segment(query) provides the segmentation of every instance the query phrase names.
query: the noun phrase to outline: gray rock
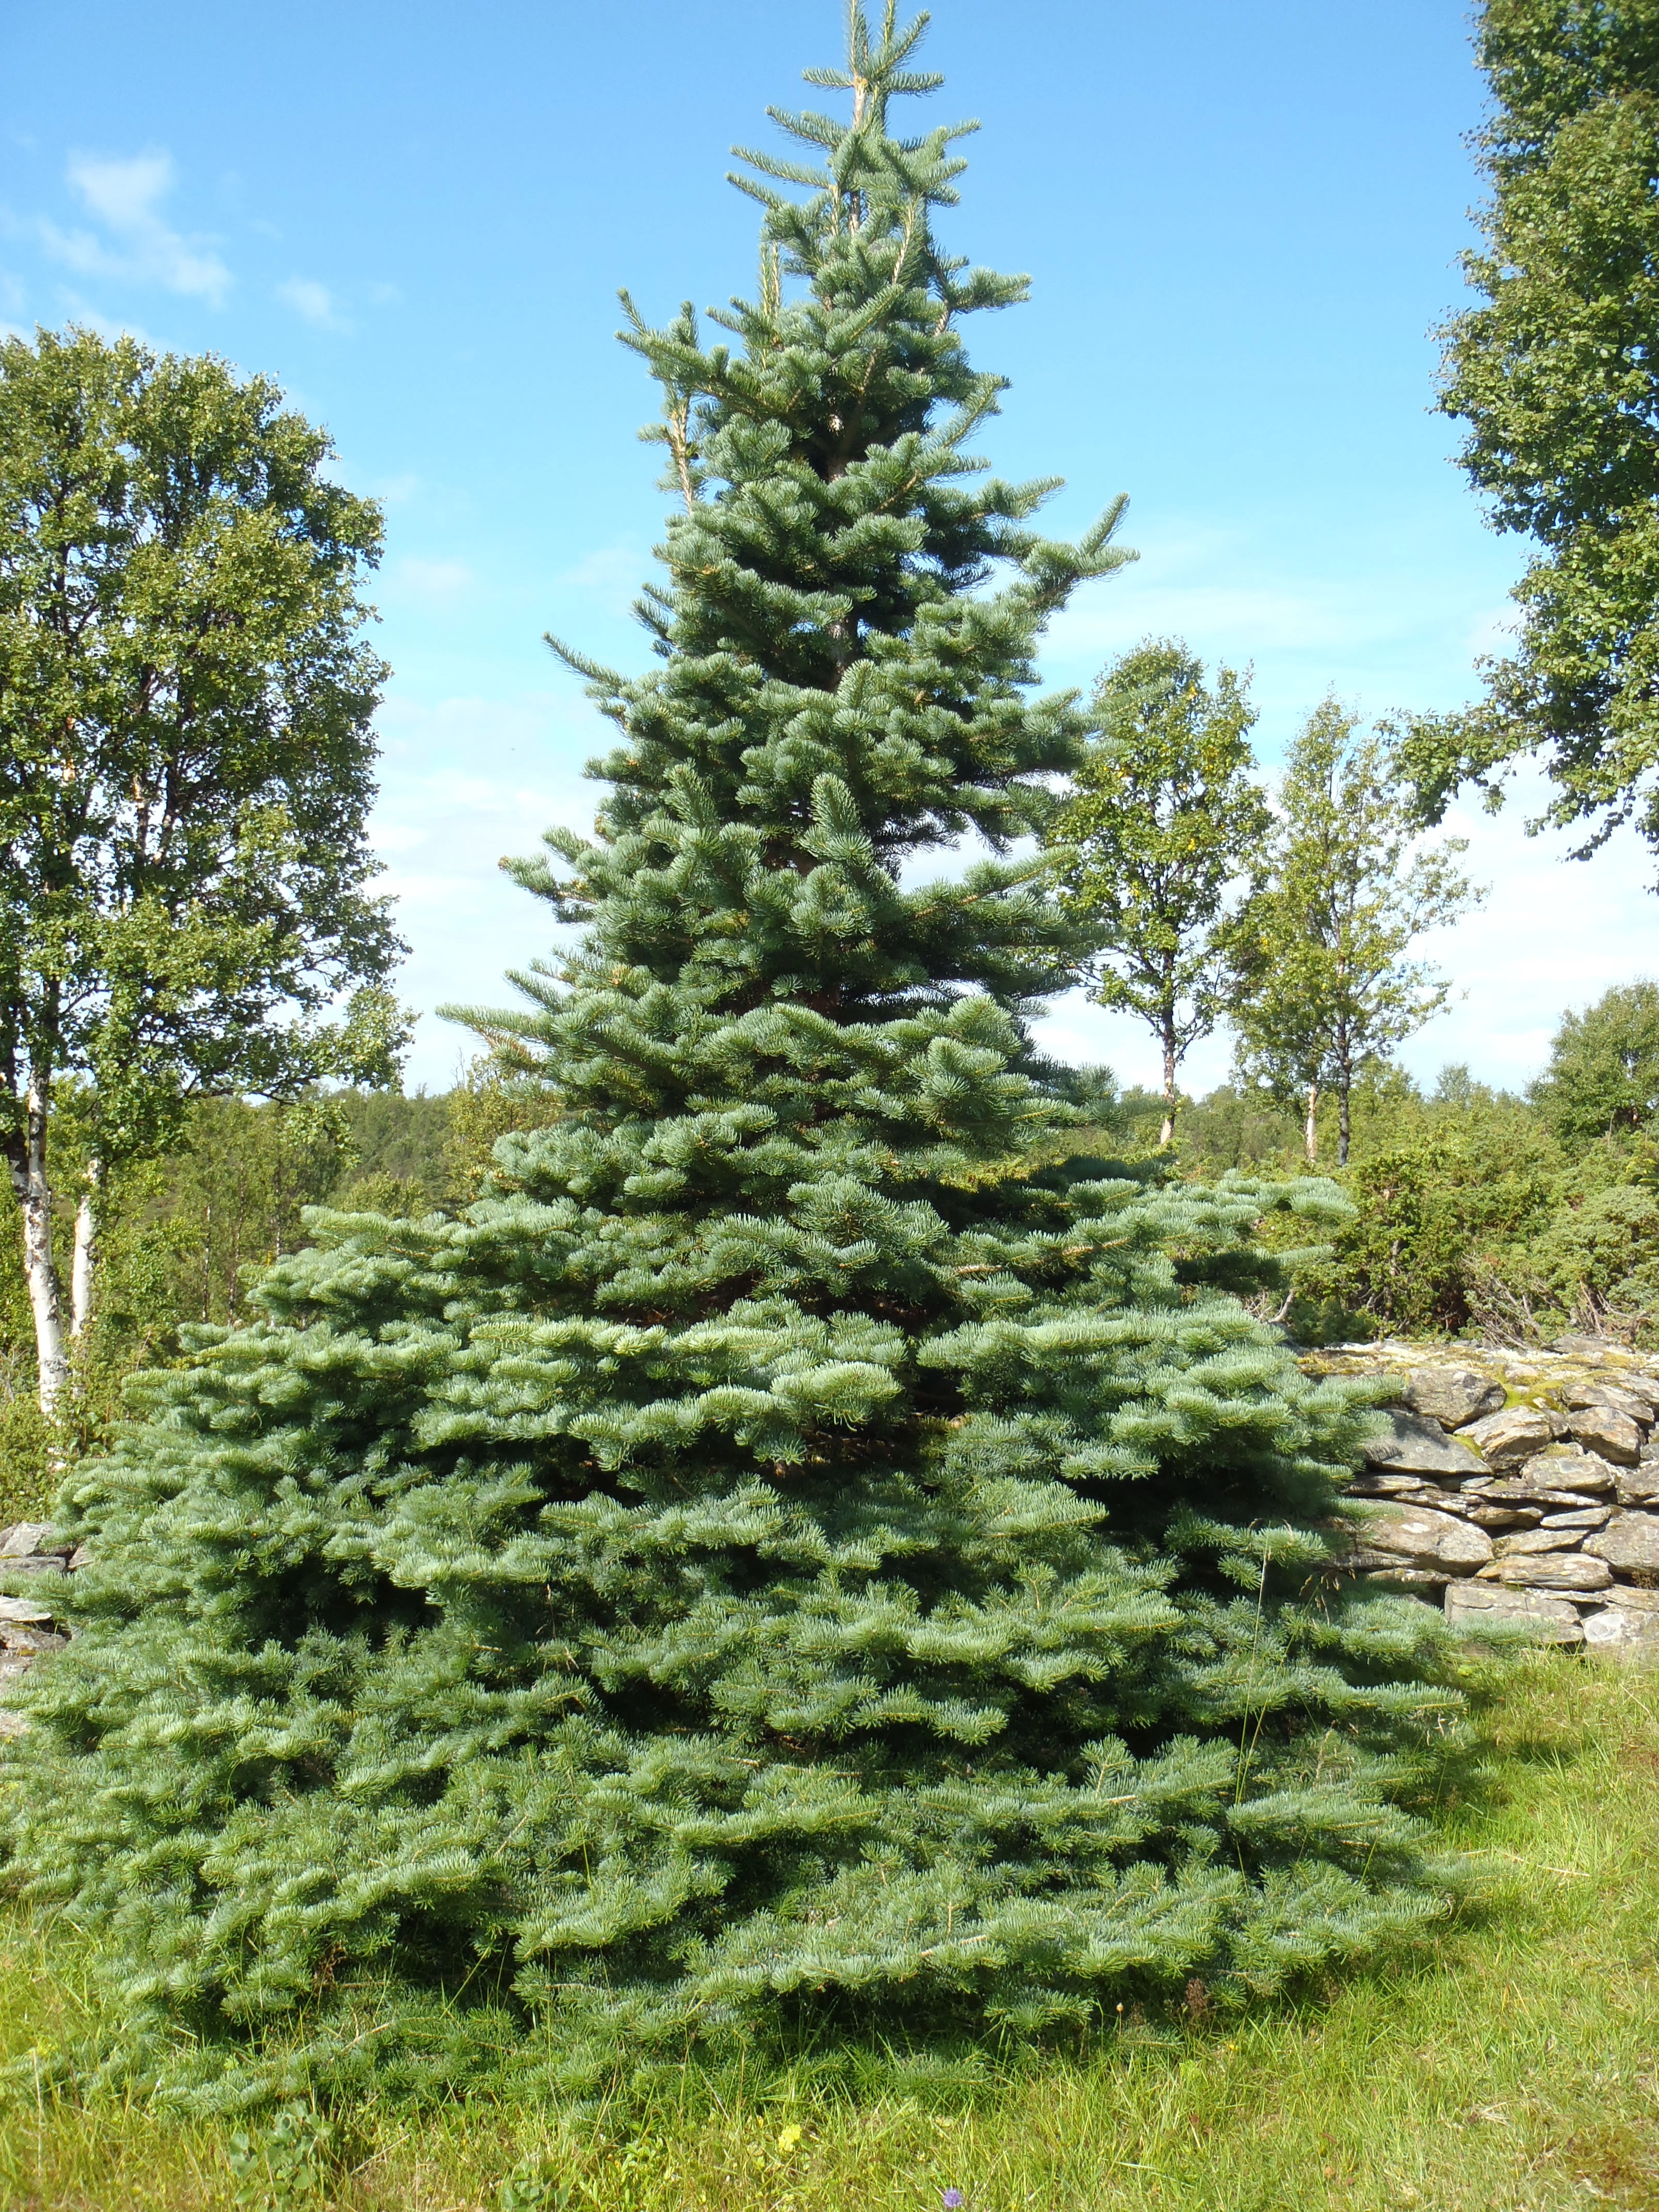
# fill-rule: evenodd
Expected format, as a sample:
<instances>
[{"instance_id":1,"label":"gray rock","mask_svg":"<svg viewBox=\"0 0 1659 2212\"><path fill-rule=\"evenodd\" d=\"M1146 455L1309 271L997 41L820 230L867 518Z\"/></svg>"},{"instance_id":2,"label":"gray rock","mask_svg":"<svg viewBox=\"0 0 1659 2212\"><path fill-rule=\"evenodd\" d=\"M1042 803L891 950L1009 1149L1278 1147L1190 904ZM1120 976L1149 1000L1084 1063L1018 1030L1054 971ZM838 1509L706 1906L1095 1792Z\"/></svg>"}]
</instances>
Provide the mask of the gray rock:
<instances>
[{"instance_id":1,"label":"gray rock","mask_svg":"<svg viewBox=\"0 0 1659 2212\"><path fill-rule=\"evenodd\" d=\"M1650 1613L1659 1616L1659 1589L1648 1589L1629 1584L1619 1583L1607 1601L1614 1602L1626 1610Z\"/></svg>"},{"instance_id":2,"label":"gray rock","mask_svg":"<svg viewBox=\"0 0 1659 2212\"><path fill-rule=\"evenodd\" d=\"M1359 1577L1362 1581L1413 1590L1426 1595L1441 1593L1449 1584L1445 1570L1431 1571L1400 1566L1370 1566Z\"/></svg>"},{"instance_id":3,"label":"gray rock","mask_svg":"<svg viewBox=\"0 0 1659 2212\"><path fill-rule=\"evenodd\" d=\"M1546 1554L1577 1549L1582 1540L1582 1532L1575 1529L1554 1529L1540 1527L1532 1530L1498 1538L1494 1545L1494 1556L1499 1559Z\"/></svg>"},{"instance_id":4,"label":"gray rock","mask_svg":"<svg viewBox=\"0 0 1659 2212\"><path fill-rule=\"evenodd\" d=\"M1493 1468L1503 1468L1516 1467L1528 1460L1565 1431L1565 1417L1540 1407L1522 1405L1509 1407L1480 1419L1462 1430L1457 1441L1474 1446Z\"/></svg>"},{"instance_id":5,"label":"gray rock","mask_svg":"<svg viewBox=\"0 0 1659 2212\"><path fill-rule=\"evenodd\" d=\"M1448 1437L1437 1420L1396 1412L1389 1414L1389 1429L1361 1447L1370 1468L1385 1473L1437 1474L1456 1477L1480 1475L1484 1471L1480 1458L1459 1438Z\"/></svg>"},{"instance_id":6,"label":"gray rock","mask_svg":"<svg viewBox=\"0 0 1659 2212\"><path fill-rule=\"evenodd\" d=\"M0 1624L43 1624L50 1622L53 1617L51 1608L29 1598L0 1595Z\"/></svg>"},{"instance_id":7,"label":"gray rock","mask_svg":"<svg viewBox=\"0 0 1659 2212\"><path fill-rule=\"evenodd\" d=\"M1609 1354L1628 1358L1622 1349L1607 1339L1569 1332L1548 1341L1547 1348L1553 1352L1599 1363L1607 1358Z\"/></svg>"},{"instance_id":8,"label":"gray rock","mask_svg":"<svg viewBox=\"0 0 1659 2212\"><path fill-rule=\"evenodd\" d=\"M1540 1525L1546 1529L1592 1530L1604 1526L1611 1517L1613 1509L1609 1505L1601 1504L1544 1514Z\"/></svg>"},{"instance_id":9,"label":"gray rock","mask_svg":"<svg viewBox=\"0 0 1659 2212\"><path fill-rule=\"evenodd\" d=\"M1577 1550L1494 1560L1479 1571L1482 1579L1550 1591L1594 1591L1609 1587L1613 1578L1607 1561Z\"/></svg>"},{"instance_id":10,"label":"gray rock","mask_svg":"<svg viewBox=\"0 0 1659 2212\"><path fill-rule=\"evenodd\" d=\"M1449 1574L1468 1574L1493 1557L1492 1541L1484 1530L1451 1515L1418 1506L1372 1510L1355 1517L1358 1546L1368 1555L1367 1565L1391 1564Z\"/></svg>"},{"instance_id":11,"label":"gray rock","mask_svg":"<svg viewBox=\"0 0 1659 2212\"><path fill-rule=\"evenodd\" d=\"M1617 1487L1617 1472L1611 1465L1595 1455L1571 1449L1539 1454L1525 1462L1522 1478L1527 1487L1535 1492L1549 1492L1577 1497L1581 1493L1594 1497L1611 1497Z\"/></svg>"},{"instance_id":12,"label":"gray rock","mask_svg":"<svg viewBox=\"0 0 1659 2212\"><path fill-rule=\"evenodd\" d=\"M1572 1435L1605 1459L1621 1465L1634 1466L1639 1462L1643 1441L1642 1430L1629 1414L1607 1406L1595 1406L1571 1413L1568 1424Z\"/></svg>"},{"instance_id":13,"label":"gray rock","mask_svg":"<svg viewBox=\"0 0 1659 2212\"><path fill-rule=\"evenodd\" d=\"M1449 1429L1456 1429L1480 1416L1502 1408L1505 1395L1502 1384L1469 1370L1426 1365L1414 1370L1404 1380L1400 1394L1401 1402L1412 1413L1436 1419Z\"/></svg>"},{"instance_id":14,"label":"gray rock","mask_svg":"<svg viewBox=\"0 0 1659 2212\"><path fill-rule=\"evenodd\" d=\"M0 1531L0 1559L8 1562L38 1555L53 1549L51 1540L53 1533L51 1524L20 1522Z\"/></svg>"},{"instance_id":15,"label":"gray rock","mask_svg":"<svg viewBox=\"0 0 1659 2212\"><path fill-rule=\"evenodd\" d=\"M1564 1386L1559 1394L1564 1405L1576 1411L1603 1407L1623 1413L1644 1425L1650 1425L1654 1416L1654 1407L1644 1395L1624 1384L1600 1382L1573 1382Z\"/></svg>"},{"instance_id":16,"label":"gray rock","mask_svg":"<svg viewBox=\"0 0 1659 2212\"><path fill-rule=\"evenodd\" d=\"M1419 1477L1411 1474L1391 1474L1373 1470L1368 1471L1353 1478L1348 1486L1348 1494L1356 1497L1413 1498L1425 1487Z\"/></svg>"},{"instance_id":17,"label":"gray rock","mask_svg":"<svg viewBox=\"0 0 1659 2212\"><path fill-rule=\"evenodd\" d=\"M17 1738L28 1731L28 1723L24 1716L0 1706L0 1738Z\"/></svg>"},{"instance_id":18,"label":"gray rock","mask_svg":"<svg viewBox=\"0 0 1659 2212\"><path fill-rule=\"evenodd\" d=\"M1464 1516L1490 1532L1537 1527L1547 1516L1538 1504L1508 1505L1481 1501L1463 1505Z\"/></svg>"},{"instance_id":19,"label":"gray rock","mask_svg":"<svg viewBox=\"0 0 1659 2212\"><path fill-rule=\"evenodd\" d=\"M0 1575L10 1576L19 1574L40 1575L62 1575L65 1571L65 1561L60 1554L41 1553L24 1556L9 1557L0 1556Z\"/></svg>"},{"instance_id":20,"label":"gray rock","mask_svg":"<svg viewBox=\"0 0 1659 2212\"><path fill-rule=\"evenodd\" d=\"M1650 1459L1644 1455L1644 1461L1635 1468L1620 1468L1617 1477L1617 1494L1620 1504L1635 1505L1659 1500L1659 1460Z\"/></svg>"},{"instance_id":21,"label":"gray rock","mask_svg":"<svg viewBox=\"0 0 1659 2212\"><path fill-rule=\"evenodd\" d=\"M67 1637L43 1628L26 1626L12 1623L0 1624L0 1647L9 1653L34 1656L66 1648L69 1640Z\"/></svg>"},{"instance_id":22,"label":"gray rock","mask_svg":"<svg viewBox=\"0 0 1659 2212\"><path fill-rule=\"evenodd\" d=\"M1631 1609L1620 1602L1585 1613L1583 1625L1586 1646L1625 1661L1650 1663L1659 1660L1659 1614Z\"/></svg>"},{"instance_id":23,"label":"gray rock","mask_svg":"<svg viewBox=\"0 0 1659 2212\"><path fill-rule=\"evenodd\" d=\"M1486 1622L1518 1622L1527 1624L1538 1641L1581 1646L1585 1634L1577 1607L1566 1601L1536 1590L1504 1588L1486 1581L1459 1581L1448 1585L1444 1602L1448 1621L1453 1626L1477 1626Z\"/></svg>"},{"instance_id":24,"label":"gray rock","mask_svg":"<svg viewBox=\"0 0 1659 2212\"><path fill-rule=\"evenodd\" d=\"M1587 1539L1583 1548L1626 1574L1659 1572L1659 1515L1628 1510L1619 1512L1605 1528Z\"/></svg>"}]
</instances>

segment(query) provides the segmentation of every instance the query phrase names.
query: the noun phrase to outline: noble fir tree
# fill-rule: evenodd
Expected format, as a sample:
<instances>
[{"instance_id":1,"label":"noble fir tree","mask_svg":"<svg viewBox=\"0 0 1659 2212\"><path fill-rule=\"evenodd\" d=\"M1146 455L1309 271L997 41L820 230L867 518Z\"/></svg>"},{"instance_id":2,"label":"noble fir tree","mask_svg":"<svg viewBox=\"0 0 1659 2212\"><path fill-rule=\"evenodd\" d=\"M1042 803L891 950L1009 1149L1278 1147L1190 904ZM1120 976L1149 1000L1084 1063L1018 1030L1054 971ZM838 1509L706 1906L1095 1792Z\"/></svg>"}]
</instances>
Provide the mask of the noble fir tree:
<instances>
[{"instance_id":1,"label":"noble fir tree","mask_svg":"<svg viewBox=\"0 0 1659 2212\"><path fill-rule=\"evenodd\" d=\"M252 1326L198 1332L192 1368L149 1378L149 1418L65 1498L64 1532L88 1547L75 1644L34 1680L6 1797L20 1880L94 1929L126 2025L105 2063L219 2103L289 2085L457 2083L500 2071L574 2090L726 2051L1083 2023L1191 1978L1251 1990L1419 1924L1438 1904L1402 1794L1435 1692L1429 1608L1325 1589L1323 1516L1360 1421L1339 1386L1306 1380L1229 1291L1255 1283L1250 1188L1175 1192L1100 1160L1028 1166L1064 1109L1029 1077L1020 1009L1068 974L1070 927L1018 859L916 888L906 864L969 830L1002 848L1037 825L1085 720L1070 696L1035 697L1032 654L1046 617L1115 562L1109 519L1073 547L1031 528L1042 489L986 477L968 451L1000 386L967 365L961 326L1023 289L946 257L932 228L960 170L950 131L895 137L890 103L938 82L909 68L920 31L854 15L848 67L811 80L852 94L851 119L781 118L817 164L762 161L763 283L705 346L691 316L628 334L659 381L677 512L644 613L661 662L641 678L587 671L619 733L594 842L561 838L529 880L586 933L516 1030L556 1090L558 1119L498 1144L498 1188L457 1219L319 1216L317 1247L270 1272Z\"/></svg>"}]
</instances>

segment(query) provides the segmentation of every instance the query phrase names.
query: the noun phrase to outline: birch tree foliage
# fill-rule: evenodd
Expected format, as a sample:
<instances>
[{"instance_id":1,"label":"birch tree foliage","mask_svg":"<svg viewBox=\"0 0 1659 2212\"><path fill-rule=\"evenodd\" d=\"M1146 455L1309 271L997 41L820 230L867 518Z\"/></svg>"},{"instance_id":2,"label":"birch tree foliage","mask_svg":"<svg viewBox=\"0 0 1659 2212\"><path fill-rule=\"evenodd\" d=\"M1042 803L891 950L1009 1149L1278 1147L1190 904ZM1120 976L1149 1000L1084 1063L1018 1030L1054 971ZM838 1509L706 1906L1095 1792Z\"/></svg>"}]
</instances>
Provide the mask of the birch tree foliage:
<instances>
[{"instance_id":1,"label":"birch tree foliage","mask_svg":"<svg viewBox=\"0 0 1659 2212\"><path fill-rule=\"evenodd\" d=\"M1492 193L1481 217L1483 239L1464 265L1477 301L1445 326L1442 410L1466 427L1462 461L1498 530L1529 536L1534 550L1514 595L1520 619L1516 649L1487 663L1486 696L1469 712L1415 719L1403 755L1427 819L1437 822L1461 781L1474 781L1496 806L1516 760L1535 756L1553 786L1543 819L1583 831L1587 854L1626 821L1659 846L1659 1L1488 0L1478 20L1477 48L1494 98L1491 118L1477 142Z\"/></svg>"},{"instance_id":2,"label":"birch tree foliage","mask_svg":"<svg viewBox=\"0 0 1659 2212\"><path fill-rule=\"evenodd\" d=\"M1452 986L1410 950L1423 933L1451 921L1480 896L1456 866L1468 841L1452 838L1415 849L1411 805L1380 735L1357 736L1358 719L1329 697L1311 715L1290 751L1264 866L1235 936L1236 1024L1241 1073L1304 1109L1308 1157L1316 1156L1318 1101L1334 1091L1339 1108L1339 1161L1347 1164L1352 1085L1444 1006Z\"/></svg>"},{"instance_id":3,"label":"birch tree foliage","mask_svg":"<svg viewBox=\"0 0 1659 2212\"><path fill-rule=\"evenodd\" d=\"M67 1376L66 1328L52 1231L53 1123L72 1119L75 1139L56 1149L80 1161L76 1323L91 1295L97 1188L120 1166L169 1149L191 1097L234 1092L288 1096L328 1073L374 1079L398 1047L398 1020L383 986L399 947L374 877L364 825L374 790L370 718L386 670L365 641L359 579L379 554L379 512L325 477L329 444L261 377L241 380L216 358L158 358L135 343L76 330L0 345L0 1139L21 1216L44 1407L51 1407Z\"/></svg>"},{"instance_id":4,"label":"birch tree foliage","mask_svg":"<svg viewBox=\"0 0 1659 2212\"><path fill-rule=\"evenodd\" d=\"M1261 787L1254 781L1249 733L1256 719L1243 678L1224 665L1207 685L1202 664L1180 640L1147 640L1122 656L1101 678L1094 696L1098 732L1074 769L1074 793L1049 830L1050 842L1069 848L1061 864L1062 901L1097 938L1090 994L1103 1006L1132 1013L1151 1028L1160 1048L1164 1111L1161 1143L1173 1139L1180 1063L1189 1046L1212 1033L1224 1012L1229 975L1230 890L1255 864L1271 819Z\"/></svg>"}]
</instances>

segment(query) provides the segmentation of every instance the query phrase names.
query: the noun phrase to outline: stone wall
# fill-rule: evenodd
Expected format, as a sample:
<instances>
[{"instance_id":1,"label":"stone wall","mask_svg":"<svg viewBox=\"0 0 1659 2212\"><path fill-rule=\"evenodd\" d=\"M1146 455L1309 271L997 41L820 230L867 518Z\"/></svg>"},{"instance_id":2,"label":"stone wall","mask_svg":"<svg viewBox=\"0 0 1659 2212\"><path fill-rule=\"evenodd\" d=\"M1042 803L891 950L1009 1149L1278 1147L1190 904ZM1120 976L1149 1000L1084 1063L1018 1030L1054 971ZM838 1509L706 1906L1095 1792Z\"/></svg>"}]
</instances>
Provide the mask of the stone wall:
<instances>
[{"instance_id":1,"label":"stone wall","mask_svg":"<svg viewBox=\"0 0 1659 2212\"><path fill-rule=\"evenodd\" d=\"M6 1686L27 1670L43 1655L64 1647L69 1638L54 1600L84 1556L56 1541L49 1524L25 1522L0 1530L0 1589L10 1589L12 1595L0 1595L0 1736L17 1735L26 1725L21 1716L7 1710L3 1702Z\"/></svg>"},{"instance_id":2,"label":"stone wall","mask_svg":"<svg viewBox=\"0 0 1659 2212\"><path fill-rule=\"evenodd\" d=\"M1429 1346L1398 1342L1341 1346L1304 1358L1309 1372L1375 1376L1385 1385L1386 1430L1366 1449L1366 1466L1350 1487L1364 1509L1354 1516L1354 1547L1345 1564L1362 1578L1441 1600L1452 1623L1516 1620L1550 1642L1602 1649L1621 1657L1659 1657L1659 1363L1598 1339L1566 1335L1546 1348L1520 1352L1489 1346Z\"/></svg>"}]
</instances>

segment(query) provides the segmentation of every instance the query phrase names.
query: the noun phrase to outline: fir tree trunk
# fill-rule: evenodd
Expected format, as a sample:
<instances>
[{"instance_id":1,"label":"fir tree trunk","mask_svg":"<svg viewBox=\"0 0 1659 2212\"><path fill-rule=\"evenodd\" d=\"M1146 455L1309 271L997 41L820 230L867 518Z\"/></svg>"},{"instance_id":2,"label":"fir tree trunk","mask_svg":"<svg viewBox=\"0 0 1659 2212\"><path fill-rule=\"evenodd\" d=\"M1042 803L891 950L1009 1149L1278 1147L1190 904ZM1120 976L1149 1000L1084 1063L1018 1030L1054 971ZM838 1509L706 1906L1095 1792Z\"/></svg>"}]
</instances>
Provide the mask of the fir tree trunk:
<instances>
[{"instance_id":1,"label":"fir tree trunk","mask_svg":"<svg viewBox=\"0 0 1659 2212\"><path fill-rule=\"evenodd\" d=\"M1318 1084L1315 1083L1308 1085L1304 1132L1305 1157L1310 1164L1316 1164L1317 1158L1317 1109L1320 1094Z\"/></svg>"},{"instance_id":2,"label":"fir tree trunk","mask_svg":"<svg viewBox=\"0 0 1659 2212\"><path fill-rule=\"evenodd\" d=\"M70 1340L79 1340L91 1316L98 1252L99 1221L97 1200L101 1176L101 1164L94 1157L87 1163L83 1188L76 1211L70 1285Z\"/></svg>"},{"instance_id":3,"label":"fir tree trunk","mask_svg":"<svg viewBox=\"0 0 1659 2212\"><path fill-rule=\"evenodd\" d=\"M47 1170L48 1091L39 1076L31 1080L25 1104L24 1126L8 1149L8 1163L21 1217L24 1271L35 1331L39 1403L43 1413L52 1419L68 1375L59 1285L52 1250L52 1198Z\"/></svg>"}]
</instances>

